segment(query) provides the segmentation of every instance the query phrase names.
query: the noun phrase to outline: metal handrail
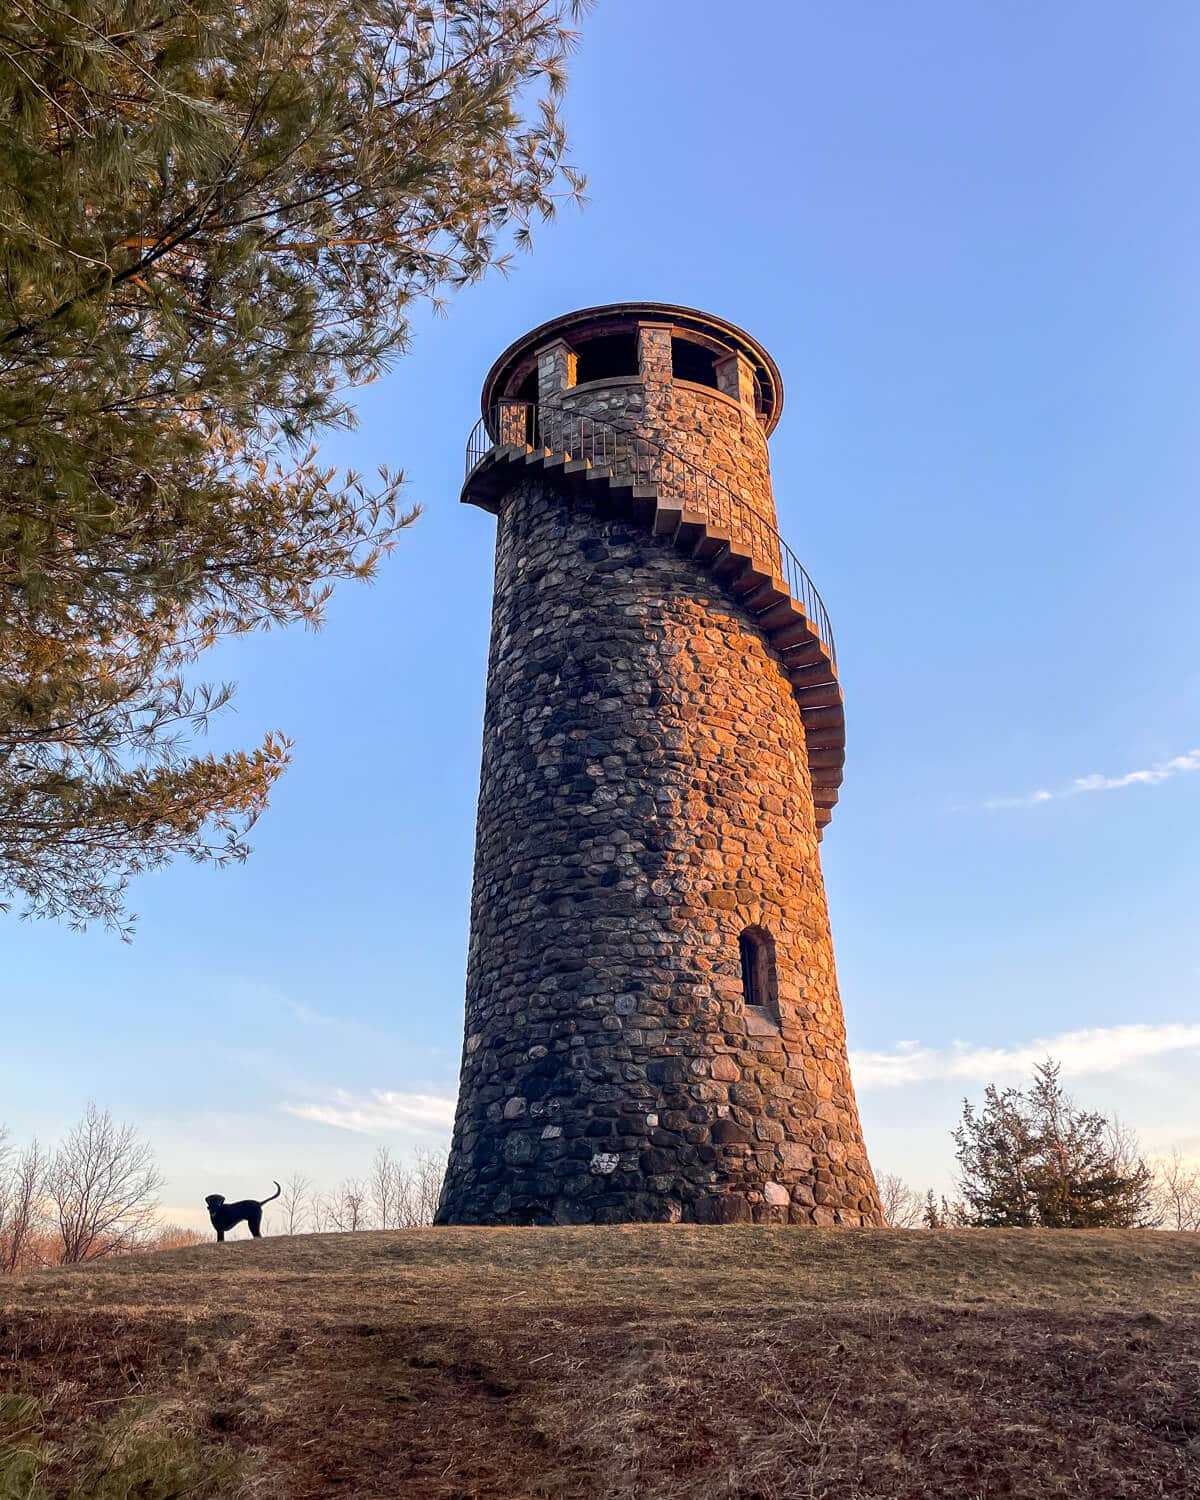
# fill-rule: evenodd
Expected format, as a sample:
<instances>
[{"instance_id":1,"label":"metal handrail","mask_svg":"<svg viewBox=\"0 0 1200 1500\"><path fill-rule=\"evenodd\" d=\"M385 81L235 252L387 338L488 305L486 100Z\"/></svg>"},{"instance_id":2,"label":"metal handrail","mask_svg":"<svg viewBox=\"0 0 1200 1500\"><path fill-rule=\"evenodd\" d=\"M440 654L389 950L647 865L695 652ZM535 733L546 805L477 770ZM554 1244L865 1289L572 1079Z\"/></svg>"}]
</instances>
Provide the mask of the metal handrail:
<instances>
[{"instance_id":1,"label":"metal handrail","mask_svg":"<svg viewBox=\"0 0 1200 1500\"><path fill-rule=\"evenodd\" d=\"M724 482L671 451L663 444L589 415L544 403L505 400L492 406L476 424L467 442L466 471L468 476L497 449L511 446L547 451L571 461L581 461L611 470L613 482L628 485L656 484L660 492L694 505L706 519L726 528L734 540L748 545L751 556L776 566L792 597L799 602L836 667L836 649L828 612L810 576L770 522Z\"/></svg>"}]
</instances>

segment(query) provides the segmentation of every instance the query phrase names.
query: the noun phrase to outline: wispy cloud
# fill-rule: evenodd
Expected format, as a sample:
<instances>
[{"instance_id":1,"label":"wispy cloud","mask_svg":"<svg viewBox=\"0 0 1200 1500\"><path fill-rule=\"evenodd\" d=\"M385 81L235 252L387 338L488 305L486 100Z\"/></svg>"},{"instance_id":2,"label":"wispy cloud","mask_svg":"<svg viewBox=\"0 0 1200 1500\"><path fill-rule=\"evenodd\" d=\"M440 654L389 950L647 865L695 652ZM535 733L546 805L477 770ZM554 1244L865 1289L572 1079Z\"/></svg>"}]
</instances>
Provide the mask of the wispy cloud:
<instances>
[{"instance_id":1,"label":"wispy cloud","mask_svg":"<svg viewBox=\"0 0 1200 1500\"><path fill-rule=\"evenodd\" d=\"M1060 1062L1065 1077L1116 1071L1136 1061L1184 1049L1200 1049L1200 1024L1167 1023L1155 1025L1133 1024L1073 1031L1011 1047L984 1047L958 1042L945 1049L926 1048L917 1042L902 1042L892 1051L860 1051L851 1053L851 1070L856 1087L861 1090L890 1088L936 1080L959 1079L990 1082L1008 1075L1025 1075L1049 1055Z\"/></svg>"},{"instance_id":2,"label":"wispy cloud","mask_svg":"<svg viewBox=\"0 0 1200 1500\"><path fill-rule=\"evenodd\" d=\"M1057 790L1043 789L1017 796L990 798L980 805L988 810L1030 806L1093 792L1107 791L1142 785L1157 785L1181 774L1200 770L1200 749L1193 749L1147 768L1108 777L1098 773L1076 778L1067 785Z\"/></svg>"},{"instance_id":3,"label":"wispy cloud","mask_svg":"<svg viewBox=\"0 0 1200 1500\"><path fill-rule=\"evenodd\" d=\"M360 1134L377 1135L400 1131L442 1132L453 1123L455 1099L444 1095L375 1090L357 1094L344 1090L333 1090L321 1101L299 1104L285 1103L281 1108L293 1116Z\"/></svg>"}]
</instances>

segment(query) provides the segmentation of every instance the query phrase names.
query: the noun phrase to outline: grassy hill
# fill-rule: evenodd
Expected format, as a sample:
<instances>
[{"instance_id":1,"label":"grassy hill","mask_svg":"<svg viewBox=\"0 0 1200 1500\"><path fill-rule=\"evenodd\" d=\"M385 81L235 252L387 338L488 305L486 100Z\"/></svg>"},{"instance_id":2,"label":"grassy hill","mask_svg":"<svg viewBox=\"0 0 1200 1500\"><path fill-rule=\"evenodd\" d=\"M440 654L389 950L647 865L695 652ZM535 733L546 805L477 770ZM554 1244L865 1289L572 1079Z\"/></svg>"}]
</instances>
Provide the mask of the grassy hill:
<instances>
[{"instance_id":1,"label":"grassy hill","mask_svg":"<svg viewBox=\"0 0 1200 1500\"><path fill-rule=\"evenodd\" d=\"M588 1500L775 1500L779 1497L1168 1497L1200 1496L1200 1236L1123 1232L892 1232L637 1226L631 1228L414 1231L235 1242L32 1276L0 1286L0 1390L23 1393L0 1407L0 1496L73 1495L79 1500L247 1495L278 1500L328 1496Z\"/></svg>"}]
</instances>

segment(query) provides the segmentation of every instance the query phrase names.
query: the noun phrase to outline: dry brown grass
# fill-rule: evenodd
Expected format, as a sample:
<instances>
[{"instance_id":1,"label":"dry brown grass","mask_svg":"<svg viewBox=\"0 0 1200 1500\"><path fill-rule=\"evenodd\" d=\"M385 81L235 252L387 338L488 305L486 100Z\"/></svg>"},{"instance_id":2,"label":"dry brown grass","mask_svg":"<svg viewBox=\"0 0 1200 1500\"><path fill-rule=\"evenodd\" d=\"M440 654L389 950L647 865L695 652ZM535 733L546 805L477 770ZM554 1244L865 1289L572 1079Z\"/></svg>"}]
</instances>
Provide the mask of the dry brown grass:
<instances>
[{"instance_id":1,"label":"dry brown grass","mask_svg":"<svg viewBox=\"0 0 1200 1500\"><path fill-rule=\"evenodd\" d=\"M806 1497L1173 1497L1200 1495L1200 1236L1123 1232L874 1232L644 1226L600 1229L436 1230L240 1241L42 1274L6 1285L0 1325L0 1388L27 1390L43 1399L49 1439L60 1443L114 1400L133 1395L163 1428L243 1461L239 1494L273 1500L331 1496L517 1500L779 1500Z\"/></svg>"}]
</instances>

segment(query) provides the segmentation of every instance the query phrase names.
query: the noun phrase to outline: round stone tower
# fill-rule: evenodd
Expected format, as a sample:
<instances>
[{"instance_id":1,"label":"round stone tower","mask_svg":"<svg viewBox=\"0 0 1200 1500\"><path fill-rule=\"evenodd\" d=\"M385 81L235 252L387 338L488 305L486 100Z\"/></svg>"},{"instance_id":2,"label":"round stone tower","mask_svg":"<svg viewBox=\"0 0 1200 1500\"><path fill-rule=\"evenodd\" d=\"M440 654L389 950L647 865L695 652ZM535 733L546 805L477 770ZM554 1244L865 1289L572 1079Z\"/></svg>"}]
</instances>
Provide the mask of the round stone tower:
<instances>
[{"instance_id":1,"label":"round stone tower","mask_svg":"<svg viewBox=\"0 0 1200 1500\"><path fill-rule=\"evenodd\" d=\"M818 846L841 782L845 726L832 635L817 591L777 532L766 445L783 403L779 373L765 350L737 327L696 311L657 303L624 303L576 312L539 327L509 347L487 375L462 498L497 514L498 528L459 1105L438 1222L495 1224L675 1221L874 1225L882 1219L852 1091Z\"/></svg>"}]
</instances>

